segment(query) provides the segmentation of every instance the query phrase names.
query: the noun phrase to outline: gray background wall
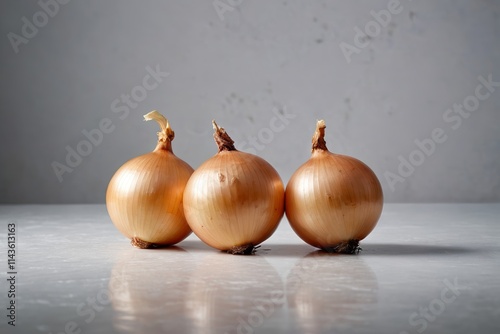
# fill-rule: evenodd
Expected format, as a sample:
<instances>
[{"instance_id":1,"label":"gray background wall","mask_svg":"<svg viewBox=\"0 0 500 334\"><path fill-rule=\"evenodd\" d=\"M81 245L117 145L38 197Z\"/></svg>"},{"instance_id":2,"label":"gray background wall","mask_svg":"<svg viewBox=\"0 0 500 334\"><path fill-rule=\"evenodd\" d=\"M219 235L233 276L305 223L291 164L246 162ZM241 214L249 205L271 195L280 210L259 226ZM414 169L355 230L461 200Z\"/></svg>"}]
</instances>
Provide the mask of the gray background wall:
<instances>
[{"instance_id":1,"label":"gray background wall","mask_svg":"<svg viewBox=\"0 0 500 334\"><path fill-rule=\"evenodd\" d=\"M332 151L354 156L368 163L380 178L388 202L499 201L500 194L500 86L482 101L473 98L481 76L500 82L500 2L492 0L472 1L419 1L401 0L400 13L392 14L385 27L375 21L370 12L386 9L390 1L239 1L219 0L230 7L219 17L212 1L73 1L61 5L53 16L38 14L42 9L36 1L9 1L0 2L1 23L0 152L0 203L103 203L106 185L116 169L128 159L152 150L155 144L157 125L143 122L142 115L153 109L161 110L169 119L176 133L174 152L195 168L215 153L210 120L214 118L225 127L241 149L254 152L271 162L286 182L297 167L309 157L311 136L317 119L324 118L327 123L327 143ZM82 131L100 128L98 123L107 118L113 126L71 172L63 174L61 183L53 170L53 161L66 165L67 145L75 150L85 137ZM423 157L414 141L429 138L436 127L441 129L447 141L435 144L434 152ZM156 66L170 74L144 97L143 78ZM347 61L340 46L342 42L355 46L355 27L372 29L370 35L357 40L358 50ZM399 181L391 186L386 176L397 175L400 159L411 159L418 164L413 171L402 171ZM465 101L474 109L468 118L448 113L447 109ZM122 94L132 94L138 99L125 115ZM38 33L25 29L23 37L23 17L39 24ZM9 33L25 38L15 51ZM282 114L290 115L286 122L273 120Z\"/></svg>"}]
</instances>

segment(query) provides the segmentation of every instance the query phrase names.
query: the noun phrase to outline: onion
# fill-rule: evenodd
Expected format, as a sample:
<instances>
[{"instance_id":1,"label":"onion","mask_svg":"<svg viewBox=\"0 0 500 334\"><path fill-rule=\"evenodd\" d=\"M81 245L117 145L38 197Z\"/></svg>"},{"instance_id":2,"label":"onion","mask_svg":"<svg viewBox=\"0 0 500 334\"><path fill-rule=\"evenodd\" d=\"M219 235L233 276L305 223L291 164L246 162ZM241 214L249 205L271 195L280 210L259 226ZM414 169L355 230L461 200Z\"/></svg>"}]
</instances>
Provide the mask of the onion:
<instances>
[{"instance_id":1,"label":"onion","mask_svg":"<svg viewBox=\"0 0 500 334\"><path fill-rule=\"evenodd\" d=\"M286 188L286 215L293 229L306 243L330 252L351 254L359 252L359 241L365 238L374 228L381 214L383 205L383 195L380 183L371 169L362 162L352 157L332 153L328 151L324 137L325 121L317 121L317 126L312 142L312 157L299 168L292 176Z\"/></svg>"},{"instance_id":2,"label":"onion","mask_svg":"<svg viewBox=\"0 0 500 334\"><path fill-rule=\"evenodd\" d=\"M215 130L214 137L219 149L217 154L205 162L193 173L186 186L184 193L184 212L189 225L195 234L204 242L210 246L234 254L252 254L256 246L271 236L277 227L284 213L284 187L279 175L271 165L261 158L254 155L236 150L233 141L224 130L213 121L213 125Z\"/></svg>"},{"instance_id":3,"label":"onion","mask_svg":"<svg viewBox=\"0 0 500 334\"><path fill-rule=\"evenodd\" d=\"M158 134L158 142L154 151L132 159L120 167L111 179L107 189L106 198L107 209L111 219L120 232L130 239L133 246L140 248L147 248L158 245L172 245L186 238L191 232L184 216L182 201L183 192L186 184L193 171L188 164L174 155L172 149L171 142L174 138L174 133L165 117L156 111L153 111L144 116L145 120L155 120L160 124L161 130Z\"/></svg>"}]
</instances>

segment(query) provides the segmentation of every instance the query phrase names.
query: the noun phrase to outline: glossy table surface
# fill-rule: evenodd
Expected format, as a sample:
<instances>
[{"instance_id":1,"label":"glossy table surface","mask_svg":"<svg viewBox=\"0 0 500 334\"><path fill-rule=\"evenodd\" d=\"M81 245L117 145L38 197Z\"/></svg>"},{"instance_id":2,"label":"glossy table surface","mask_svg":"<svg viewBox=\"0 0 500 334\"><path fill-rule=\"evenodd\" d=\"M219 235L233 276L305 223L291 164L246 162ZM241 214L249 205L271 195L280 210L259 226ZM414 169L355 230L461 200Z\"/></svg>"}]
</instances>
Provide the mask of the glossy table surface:
<instances>
[{"instance_id":1,"label":"glossy table surface","mask_svg":"<svg viewBox=\"0 0 500 334\"><path fill-rule=\"evenodd\" d=\"M173 248L142 250L133 248L111 223L104 205L0 205L1 274L0 293L2 304L0 333L311 333L500 333L500 204L386 204L377 228L361 243L363 250L357 255L325 255L304 243L295 235L284 217L276 233L252 256L239 256L222 253L206 246L193 235ZM9 285L7 244L8 224L15 224L16 254L15 279L16 327L8 325Z\"/></svg>"}]
</instances>

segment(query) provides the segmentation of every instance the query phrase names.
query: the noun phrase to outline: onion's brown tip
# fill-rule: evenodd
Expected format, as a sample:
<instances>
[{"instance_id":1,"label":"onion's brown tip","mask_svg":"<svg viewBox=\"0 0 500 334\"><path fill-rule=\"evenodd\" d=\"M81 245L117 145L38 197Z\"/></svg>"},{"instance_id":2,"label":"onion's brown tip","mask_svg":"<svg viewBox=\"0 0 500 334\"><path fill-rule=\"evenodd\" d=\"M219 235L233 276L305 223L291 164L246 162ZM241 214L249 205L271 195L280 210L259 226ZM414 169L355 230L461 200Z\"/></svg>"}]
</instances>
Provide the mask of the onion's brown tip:
<instances>
[{"instance_id":1,"label":"onion's brown tip","mask_svg":"<svg viewBox=\"0 0 500 334\"><path fill-rule=\"evenodd\" d=\"M213 129L215 130L214 133L214 139L218 147L219 151L219 152L224 151L236 151L236 148L234 146L234 142L226 132L224 128L218 126L214 119L212 121Z\"/></svg>"},{"instance_id":2,"label":"onion's brown tip","mask_svg":"<svg viewBox=\"0 0 500 334\"><path fill-rule=\"evenodd\" d=\"M323 250L329 253L346 254L358 254L362 249L359 245L359 240L350 239L352 240L345 241L333 246L328 247L324 247Z\"/></svg>"},{"instance_id":3,"label":"onion's brown tip","mask_svg":"<svg viewBox=\"0 0 500 334\"><path fill-rule=\"evenodd\" d=\"M254 246L251 244L247 244L249 245L235 246L225 252L229 253L227 254L238 255L253 255L260 246Z\"/></svg>"},{"instance_id":4,"label":"onion's brown tip","mask_svg":"<svg viewBox=\"0 0 500 334\"><path fill-rule=\"evenodd\" d=\"M152 243L142 240L141 239L137 237L133 237L131 240L131 245L137 248L143 249L154 248L156 245Z\"/></svg>"},{"instance_id":5,"label":"onion's brown tip","mask_svg":"<svg viewBox=\"0 0 500 334\"><path fill-rule=\"evenodd\" d=\"M328 150L326 145L326 141L324 139L326 125L324 120L318 120L316 124L316 129L314 134L312 138L312 151L319 150L329 151Z\"/></svg>"}]
</instances>

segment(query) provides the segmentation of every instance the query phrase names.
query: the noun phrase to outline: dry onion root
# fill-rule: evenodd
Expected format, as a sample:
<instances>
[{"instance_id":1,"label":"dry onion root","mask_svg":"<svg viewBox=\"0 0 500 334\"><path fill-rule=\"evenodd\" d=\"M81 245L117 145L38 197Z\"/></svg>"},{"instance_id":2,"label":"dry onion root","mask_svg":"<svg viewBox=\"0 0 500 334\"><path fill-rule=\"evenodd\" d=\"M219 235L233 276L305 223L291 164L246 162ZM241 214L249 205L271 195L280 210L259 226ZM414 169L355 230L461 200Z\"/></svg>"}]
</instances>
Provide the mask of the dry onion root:
<instances>
[{"instance_id":1,"label":"dry onion root","mask_svg":"<svg viewBox=\"0 0 500 334\"><path fill-rule=\"evenodd\" d=\"M186 238L191 232L184 216L182 201L183 192L186 184L193 171L188 164L174 155L171 144L174 137L174 132L166 118L157 111L153 111L144 116L144 120L154 120L158 122L162 130L158 134L158 141L154 151L129 160L116 171L108 186L106 196L106 203L108 212L112 221L119 231L131 240L132 245L139 248L148 248L160 245L164 246L176 244Z\"/></svg>"},{"instance_id":2,"label":"dry onion root","mask_svg":"<svg viewBox=\"0 0 500 334\"><path fill-rule=\"evenodd\" d=\"M256 246L271 236L277 227L284 213L284 187L279 175L271 165L258 156L236 150L233 141L226 132L213 121L214 131L214 138L218 146L219 152L214 156L205 162L193 173L186 186L183 199L185 216L193 232L204 242L214 248L233 254L252 254L255 250Z\"/></svg>"},{"instance_id":3,"label":"dry onion root","mask_svg":"<svg viewBox=\"0 0 500 334\"><path fill-rule=\"evenodd\" d=\"M329 252L338 253L354 254L359 252L359 241L365 238L374 228L381 214L383 205L383 195L380 183L376 176L370 168L362 162L352 157L332 153L328 151L324 137L325 121L317 121L317 126L312 142L312 157L300 167L292 176L286 188L286 215L293 229L306 243Z\"/></svg>"}]
</instances>

